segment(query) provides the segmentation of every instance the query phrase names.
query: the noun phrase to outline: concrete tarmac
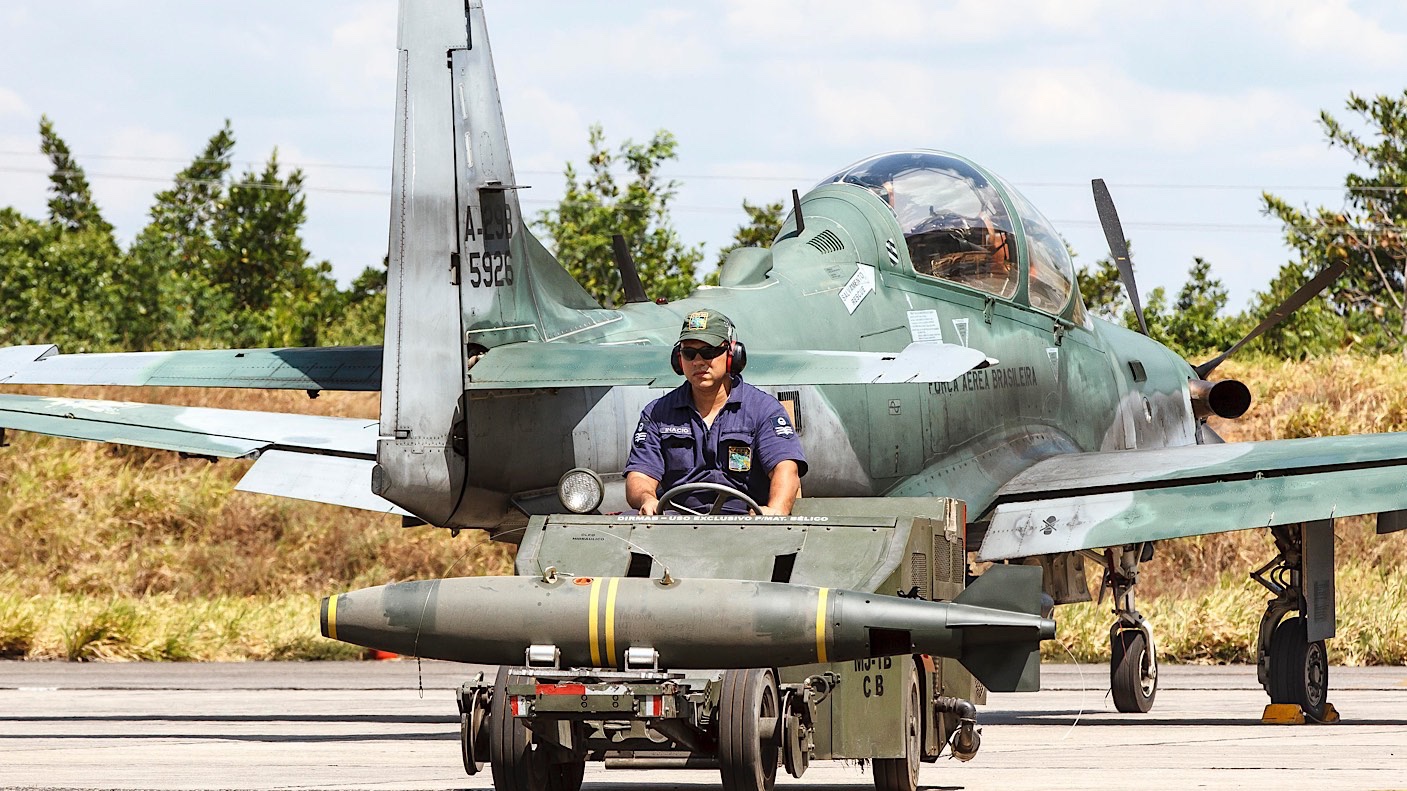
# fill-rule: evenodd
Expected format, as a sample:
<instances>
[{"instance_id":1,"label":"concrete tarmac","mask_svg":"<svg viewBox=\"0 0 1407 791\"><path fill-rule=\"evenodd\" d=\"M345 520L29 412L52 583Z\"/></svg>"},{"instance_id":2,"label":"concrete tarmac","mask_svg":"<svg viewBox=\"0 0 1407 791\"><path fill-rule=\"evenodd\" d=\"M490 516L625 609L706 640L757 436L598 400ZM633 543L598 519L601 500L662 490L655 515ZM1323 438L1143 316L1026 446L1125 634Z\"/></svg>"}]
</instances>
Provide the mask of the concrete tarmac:
<instances>
[{"instance_id":1,"label":"concrete tarmac","mask_svg":"<svg viewBox=\"0 0 1407 791\"><path fill-rule=\"evenodd\" d=\"M0 662L0 787L62 789L476 789L492 787L488 772L467 777L460 764L454 689L477 668L438 662L395 661L358 663L111 664ZM1337 725L1273 726L1258 722L1267 699L1256 683L1253 667L1165 667L1156 705L1149 715L1118 714L1107 696L1106 667L1058 665L1045 667L1041 693L993 696L980 713L984 741L978 758L965 765L945 758L923 767L919 781L927 788L1010 789L1407 789L1407 668L1332 668L1332 699L1345 720ZM585 789L718 789L716 771L625 771L588 763ZM852 764L823 761L797 781L782 773L778 786L792 790L872 788L869 771Z\"/></svg>"}]
</instances>

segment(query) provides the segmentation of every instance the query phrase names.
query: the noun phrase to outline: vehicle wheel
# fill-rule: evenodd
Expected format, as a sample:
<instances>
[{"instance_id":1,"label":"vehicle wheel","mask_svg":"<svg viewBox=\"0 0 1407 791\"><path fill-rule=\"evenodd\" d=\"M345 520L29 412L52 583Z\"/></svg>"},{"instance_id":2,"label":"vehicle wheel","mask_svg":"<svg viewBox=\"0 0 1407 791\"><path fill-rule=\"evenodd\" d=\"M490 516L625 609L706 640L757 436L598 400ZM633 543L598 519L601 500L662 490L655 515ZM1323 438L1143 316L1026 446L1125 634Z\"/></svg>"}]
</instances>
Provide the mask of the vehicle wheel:
<instances>
[{"instance_id":1,"label":"vehicle wheel","mask_svg":"<svg viewBox=\"0 0 1407 791\"><path fill-rule=\"evenodd\" d=\"M531 731L509 712L506 690L509 668L501 667L496 678L489 720L489 759L495 791L579 791L584 773L584 760L553 762L550 749L533 743Z\"/></svg>"},{"instance_id":2,"label":"vehicle wheel","mask_svg":"<svg viewBox=\"0 0 1407 791\"><path fill-rule=\"evenodd\" d=\"M800 779L809 766L810 756L811 724L805 710L806 705L799 696L782 695L783 713L780 750L782 765L791 776Z\"/></svg>"},{"instance_id":3,"label":"vehicle wheel","mask_svg":"<svg viewBox=\"0 0 1407 791\"><path fill-rule=\"evenodd\" d=\"M488 746L489 734L486 726L488 711L484 703L485 693L481 690L476 690L463 700L464 709L461 713L461 747L463 763L466 773L472 776L482 771L488 756Z\"/></svg>"},{"instance_id":4,"label":"vehicle wheel","mask_svg":"<svg viewBox=\"0 0 1407 791\"><path fill-rule=\"evenodd\" d=\"M1112 641L1110 667L1111 692L1117 710L1126 713L1146 713L1151 709L1157 692L1157 680L1156 669L1149 654L1146 638L1139 629L1126 629L1116 633Z\"/></svg>"},{"instance_id":5,"label":"vehicle wheel","mask_svg":"<svg viewBox=\"0 0 1407 791\"><path fill-rule=\"evenodd\" d=\"M771 791L775 783L779 758L780 714L779 695L774 673L767 669L725 670L721 685L719 715L719 763L724 791Z\"/></svg>"},{"instance_id":6,"label":"vehicle wheel","mask_svg":"<svg viewBox=\"0 0 1407 791\"><path fill-rule=\"evenodd\" d=\"M1294 617L1281 622L1273 632L1270 649L1270 694L1272 703L1298 704L1307 718L1321 721L1326 713L1329 672L1326 647L1324 641L1308 642L1306 620L1302 617Z\"/></svg>"},{"instance_id":7,"label":"vehicle wheel","mask_svg":"<svg viewBox=\"0 0 1407 791\"><path fill-rule=\"evenodd\" d=\"M903 709L903 716L905 739L905 753L903 757L874 759L873 779L876 791L916 791L922 748L922 729L920 688L917 674L912 662L905 659L908 669Z\"/></svg>"}]
</instances>

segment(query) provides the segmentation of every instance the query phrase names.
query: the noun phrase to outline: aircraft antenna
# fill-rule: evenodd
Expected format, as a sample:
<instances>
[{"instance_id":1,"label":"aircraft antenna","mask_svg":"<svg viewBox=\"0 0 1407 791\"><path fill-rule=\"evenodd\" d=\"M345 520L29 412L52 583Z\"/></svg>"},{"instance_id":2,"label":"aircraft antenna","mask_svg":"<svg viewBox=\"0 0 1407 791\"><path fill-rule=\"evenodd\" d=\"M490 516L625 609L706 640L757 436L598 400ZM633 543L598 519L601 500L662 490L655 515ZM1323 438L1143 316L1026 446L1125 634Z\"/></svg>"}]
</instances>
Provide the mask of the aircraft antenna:
<instances>
[{"instance_id":1,"label":"aircraft antenna","mask_svg":"<svg viewBox=\"0 0 1407 791\"><path fill-rule=\"evenodd\" d=\"M798 236L804 231L804 219L798 190L792 189L791 194L793 205L793 211L796 222L796 232Z\"/></svg>"},{"instance_id":2,"label":"aircraft antenna","mask_svg":"<svg viewBox=\"0 0 1407 791\"><path fill-rule=\"evenodd\" d=\"M1112 256L1120 274L1121 280L1135 313L1140 331L1147 337L1149 334L1134 276L1127 243L1117 212L1105 182L1101 179L1093 179L1091 183L1097 212Z\"/></svg>"},{"instance_id":3,"label":"aircraft antenna","mask_svg":"<svg viewBox=\"0 0 1407 791\"><path fill-rule=\"evenodd\" d=\"M626 303L643 303L651 301L646 294L638 272L623 235L615 233L612 237L612 249L615 262L622 279Z\"/></svg>"}]
</instances>

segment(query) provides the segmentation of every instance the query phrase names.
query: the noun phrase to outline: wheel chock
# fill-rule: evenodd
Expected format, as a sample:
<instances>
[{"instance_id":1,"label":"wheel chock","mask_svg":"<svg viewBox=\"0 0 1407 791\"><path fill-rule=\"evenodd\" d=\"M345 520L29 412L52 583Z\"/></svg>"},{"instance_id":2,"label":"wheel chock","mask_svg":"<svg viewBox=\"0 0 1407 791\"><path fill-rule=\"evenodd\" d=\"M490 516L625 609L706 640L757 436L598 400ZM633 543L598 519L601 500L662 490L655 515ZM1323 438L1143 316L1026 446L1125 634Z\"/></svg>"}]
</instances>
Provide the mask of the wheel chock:
<instances>
[{"instance_id":1,"label":"wheel chock","mask_svg":"<svg viewBox=\"0 0 1407 791\"><path fill-rule=\"evenodd\" d=\"M1340 722L1340 716L1333 704L1326 701L1324 715L1320 718L1313 721L1320 724L1331 724Z\"/></svg>"},{"instance_id":2,"label":"wheel chock","mask_svg":"<svg viewBox=\"0 0 1407 791\"><path fill-rule=\"evenodd\" d=\"M1312 722L1322 724L1332 724L1340 721L1340 716L1335 707L1330 703L1326 703L1323 717L1319 719L1307 718L1298 704L1268 704L1265 708L1261 720L1262 724L1297 725Z\"/></svg>"},{"instance_id":3,"label":"wheel chock","mask_svg":"<svg viewBox=\"0 0 1407 791\"><path fill-rule=\"evenodd\" d=\"M1293 725L1305 724L1306 720L1298 704L1271 704L1266 706L1261 719L1262 724Z\"/></svg>"}]
</instances>

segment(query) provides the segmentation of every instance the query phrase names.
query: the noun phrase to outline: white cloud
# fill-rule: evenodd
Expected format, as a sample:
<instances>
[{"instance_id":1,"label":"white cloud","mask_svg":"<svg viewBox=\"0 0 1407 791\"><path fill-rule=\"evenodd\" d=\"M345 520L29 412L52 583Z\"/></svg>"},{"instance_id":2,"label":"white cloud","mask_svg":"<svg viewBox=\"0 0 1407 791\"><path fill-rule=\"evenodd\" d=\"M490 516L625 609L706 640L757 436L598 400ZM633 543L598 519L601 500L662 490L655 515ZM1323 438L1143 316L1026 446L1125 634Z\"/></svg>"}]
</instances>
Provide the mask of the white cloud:
<instances>
[{"instance_id":1,"label":"white cloud","mask_svg":"<svg viewBox=\"0 0 1407 791\"><path fill-rule=\"evenodd\" d=\"M1288 42L1301 51L1335 59L1346 58L1360 64L1366 62L1377 66L1402 65L1407 62L1407 35L1385 29L1380 23L1357 12L1347 0L1255 0L1255 15L1272 29L1280 32Z\"/></svg>"},{"instance_id":2,"label":"white cloud","mask_svg":"<svg viewBox=\"0 0 1407 791\"><path fill-rule=\"evenodd\" d=\"M314 43L307 62L321 76L330 95L341 102L358 105L383 101L392 94L397 67L396 22L396 6L392 2L360 3L348 11L338 10L339 23L328 26L325 39Z\"/></svg>"},{"instance_id":3,"label":"white cloud","mask_svg":"<svg viewBox=\"0 0 1407 791\"><path fill-rule=\"evenodd\" d=\"M726 0L724 18L726 34L730 39L776 46L794 45L799 47L836 46L849 50L885 54L897 44L970 45L979 43L1074 34L1083 38L1095 33L1111 14L1124 8L1113 0L1008 0L1000 4L984 0L873 0L859 14L850 0Z\"/></svg>"},{"instance_id":4,"label":"white cloud","mask_svg":"<svg viewBox=\"0 0 1407 791\"><path fill-rule=\"evenodd\" d=\"M16 91L0 86L0 116L10 115L23 116L31 115L32 111Z\"/></svg>"},{"instance_id":5,"label":"white cloud","mask_svg":"<svg viewBox=\"0 0 1407 791\"><path fill-rule=\"evenodd\" d=\"M860 63L798 63L794 67L800 85L804 85L810 101L816 135L825 142L842 145L864 144L868 148L913 144L917 141L936 141L949 134L961 114L943 100L955 95L934 88L940 84L938 71L909 61L871 61Z\"/></svg>"},{"instance_id":6,"label":"white cloud","mask_svg":"<svg viewBox=\"0 0 1407 791\"><path fill-rule=\"evenodd\" d=\"M718 43L701 34L704 23L694 11L668 9L651 11L635 22L604 27L583 27L567 33L557 32L538 48L531 60L536 71L552 74L561 72L576 73L584 70L621 72L637 77L659 78L710 72L717 67Z\"/></svg>"},{"instance_id":7,"label":"white cloud","mask_svg":"<svg viewBox=\"0 0 1407 791\"><path fill-rule=\"evenodd\" d=\"M1170 147L1183 150L1269 135L1305 117L1302 108L1281 94L1263 89L1231 94L1163 89L1141 83L1106 69L1091 66L1041 69L1018 69L999 76L993 83L1007 86L994 93L998 100L987 108L987 116L1014 140L1026 143L1111 143L1126 147Z\"/></svg>"},{"instance_id":8,"label":"white cloud","mask_svg":"<svg viewBox=\"0 0 1407 791\"><path fill-rule=\"evenodd\" d=\"M940 12L937 4L920 0L886 0L868 3L859 14L854 4L845 0L726 0L724 16L727 36L736 40L761 42L774 46L780 43L819 46L844 43L853 48L868 48L871 44L882 47L885 41L908 40L928 32L932 19Z\"/></svg>"},{"instance_id":9,"label":"white cloud","mask_svg":"<svg viewBox=\"0 0 1407 791\"><path fill-rule=\"evenodd\" d=\"M577 151L585 142L585 131L588 126L587 116L576 103L557 99L541 88L528 86L514 96L513 106L518 113L509 125L510 146L515 138L520 134L530 133L555 152ZM514 132L519 126L523 127L522 132Z\"/></svg>"}]
</instances>

